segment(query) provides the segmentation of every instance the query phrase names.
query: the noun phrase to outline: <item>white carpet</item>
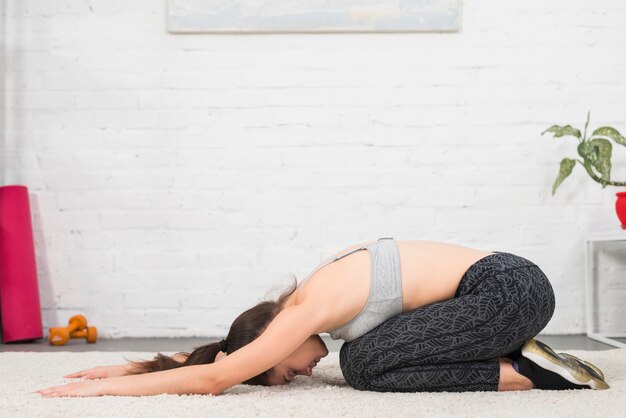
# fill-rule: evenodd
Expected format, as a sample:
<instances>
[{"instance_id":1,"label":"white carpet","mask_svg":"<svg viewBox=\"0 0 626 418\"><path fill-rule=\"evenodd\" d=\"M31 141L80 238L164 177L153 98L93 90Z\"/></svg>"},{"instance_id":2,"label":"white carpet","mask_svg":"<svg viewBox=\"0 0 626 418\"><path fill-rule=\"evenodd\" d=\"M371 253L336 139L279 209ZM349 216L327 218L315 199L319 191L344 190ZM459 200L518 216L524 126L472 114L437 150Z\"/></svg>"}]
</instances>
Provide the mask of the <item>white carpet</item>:
<instances>
[{"instance_id":1,"label":"white carpet","mask_svg":"<svg viewBox=\"0 0 626 418\"><path fill-rule=\"evenodd\" d=\"M10 352L0 354L0 416L83 417L121 417L138 416L161 417L196 417L200 416L223 417L277 416L310 417L370 416L374 417L403 416L503 417L572 416L609 418L626 416L626 349L603 351L571 351L569 352L594 363L603 370L612 389L601 391L550 391L443 393L384 393L356 391L343 380L338 361L338 352L331 353L319 363L312 377L299 376L290 385L269 387L237 385L219 396L187 395L164 395L141 397L43 398L33 391L76 380L62 378L64 374L99 365L122 364L124 355L130 359L150 359L155 353L120 352L54 353Z\"/></svg>"}]
</instances>

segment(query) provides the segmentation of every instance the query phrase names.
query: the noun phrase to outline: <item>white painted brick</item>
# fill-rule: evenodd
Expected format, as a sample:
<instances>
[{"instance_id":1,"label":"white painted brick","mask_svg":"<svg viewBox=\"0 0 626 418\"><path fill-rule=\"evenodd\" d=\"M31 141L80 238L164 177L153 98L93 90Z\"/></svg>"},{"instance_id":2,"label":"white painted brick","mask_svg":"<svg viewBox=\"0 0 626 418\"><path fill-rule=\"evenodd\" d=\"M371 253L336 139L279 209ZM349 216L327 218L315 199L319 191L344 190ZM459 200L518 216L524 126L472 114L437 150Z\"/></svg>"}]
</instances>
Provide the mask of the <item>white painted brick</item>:
<instances>
[{"instance_id":1,"label":"white painted brick","mask_svg":"<svg viewBox=\"0 0 626 418\"><path fill-rule=\"evenodd\" d=\"M150 292L150 298L145 298L145 290L138 292L125 292L124 297L124 307L130 309L135 309L139 308L150 309L154 308L157 309L169 308L179 310L180 302L178 297L175 292L169 291L155 291L153 288Z\"/></svg>"},{"instance_id":2,"label":"white painted brick","mask_svg":"<svg viewBox=\"0 0 626 418\"><path fill-rule=\"evenodd\" d=\"M592 111L592 128L608 124L626 132L624 97L626 3L618 1L532 0L512 6L495 0L463 1L462 29L459 33L246 36L172 35L165 31L165 2L8 0L1 32L5 39L5 104L0 131L2 183L25 183L30 187L45 326L61 324L74 313L87 313L103 336L219 336L242 310L258 302L274 284L283 283L290 271L302 279L322 260L346 246L387 235L402 239L429 239L518 253L542 265L557 293L557 311L544 333L579 333L585 331L582 249L583 236L592 230L619 228L613 209L617 188L600 188L578 167L553 198L551 189L561 158L576 156L576 141L540 135L551 124L571 124L581 129L588 109ZM613 178L626 177L626 148L615 146ZM605 326L623 311L609 309L602 313ZM621 294L620 281L609 281L616 296Z\"/></svg>"},{"instance_id":3,"label":"white painted brick","mask_svg":"<svg viewBox=\"0 0 626 418\"><path fill-rule=\"evenodd\" d=\"M167 219L167 214L163 212L103 212L98 214L99 222L100 227L104 230L129 229L139 229L160 228L166 226L169 221Z\"/></svg>"},{"instance_id":4,"label":"white painted brick","mask_svg":"<svg viewBox=\"0 0 626 418\"><path fill-rule=\"evenodd\" d=\"M135 253L135 263L136 267L146 269L176 268L180 267L191 266L194 260L194 255L188 252L186 253L162 252L142 252L144 251Z\"/></svg>"},{"instance_id":5,"label":"white painted brick","mask_svg":"<svg viewBox=\"0 0 626 418\"><path fill-rule=\"evenodd\" d=\"M98 230L87 230L83 231L79 231L79 239L78 237L79 245L84 249L111 249L117 247L123 247L115 240L116 236L111 233L105 233Z\"/></svg>"},{"instance_id":6,"label":"white painted brick","mask_svg":"<svg viewBox=\"0 0 626 418\"><path fill-rule=\"evenodd\" d=\"M88 92L84 93L76 93L76 109L138 109L138 103L136 94L124 92Z\"/></svg>"}]
</instances>

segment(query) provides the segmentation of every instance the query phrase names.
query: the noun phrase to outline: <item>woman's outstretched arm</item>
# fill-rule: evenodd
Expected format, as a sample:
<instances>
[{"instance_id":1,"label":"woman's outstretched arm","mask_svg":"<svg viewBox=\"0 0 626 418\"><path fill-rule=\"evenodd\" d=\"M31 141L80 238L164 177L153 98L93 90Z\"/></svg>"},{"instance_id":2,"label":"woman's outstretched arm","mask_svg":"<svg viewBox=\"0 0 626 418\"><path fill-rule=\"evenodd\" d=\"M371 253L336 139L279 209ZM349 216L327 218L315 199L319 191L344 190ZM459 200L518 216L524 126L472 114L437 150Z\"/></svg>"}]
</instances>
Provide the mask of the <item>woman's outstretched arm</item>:
<instances>
[{"instance_id":1,"label":"woman's outstretched arm","mask_svg":"<svg viewBox=\"0 0 626 418\"><path fill-rule=\"evenodd\" d=\"M327 307L315 306L310 303L303 303L286 308L278 314L262 334L254 341L216 363L190 366L144 374L109 378L98 380L74 382L66 385L49 388L38 392L47 397L68 396L89 396L116 395L135 396L164 394L220 394L228 388L245 381L269 369L290 355L312 335L322 332L326 329Z\"/></svg>"},{"instance_id":2,"label":"woman's outstretched arm","mask_svg":"<svg viewBox=\"0 0 626 418\"><path fill-rule=\"evenodd\" d=\"M36 391L45 397L75 397L112 395L133 396L154 395L166 393L171 394L206 394L213 393L210 386L201 377L206 376L207 370L212 364L203 364L143 374L106 378L95 380L88 380L75 382Z\"/></svg>"},{"instance_id":3,"label":"woman's outstretched arm","mask_svg":"<svg viewBox=\"0 0 626 418\"><path fill-rule=\"evenodd\" d=\"M121 376L125 376L131 374L137 374L146 373L141 369L137 369L137 366L133 362L128 362L127 364L100 366L82 370L65 375L64 378L81 378L86 380L108 378ZM184 354L175 354L171 358L179 363L183 363L186 360L188 356Z\"/></svg>"}]
</instances>

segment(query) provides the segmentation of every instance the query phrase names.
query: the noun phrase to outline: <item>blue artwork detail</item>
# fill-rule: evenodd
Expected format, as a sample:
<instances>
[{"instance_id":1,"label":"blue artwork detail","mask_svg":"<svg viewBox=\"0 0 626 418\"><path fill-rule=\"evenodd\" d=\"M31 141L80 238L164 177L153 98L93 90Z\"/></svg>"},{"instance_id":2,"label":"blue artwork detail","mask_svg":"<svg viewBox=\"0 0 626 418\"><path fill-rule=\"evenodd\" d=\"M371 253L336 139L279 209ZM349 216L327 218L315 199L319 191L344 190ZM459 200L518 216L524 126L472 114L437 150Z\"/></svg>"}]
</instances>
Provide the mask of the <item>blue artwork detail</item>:
<instances>
[{"instance_id":1,"label":"blue artwork detail","mask_svg":"<svg viewBox=\"0 0 626 418\"><path fill-rule=\"evenodd\" d=\"M210 33L319 32L441 32L458 31L460 23L460 0L343 0L339 1L319 0L258 0L253 2L248 0L169 0L168 9L168 31L178 33L190 33L205 32Z\"/></svg>"}]
</instances>

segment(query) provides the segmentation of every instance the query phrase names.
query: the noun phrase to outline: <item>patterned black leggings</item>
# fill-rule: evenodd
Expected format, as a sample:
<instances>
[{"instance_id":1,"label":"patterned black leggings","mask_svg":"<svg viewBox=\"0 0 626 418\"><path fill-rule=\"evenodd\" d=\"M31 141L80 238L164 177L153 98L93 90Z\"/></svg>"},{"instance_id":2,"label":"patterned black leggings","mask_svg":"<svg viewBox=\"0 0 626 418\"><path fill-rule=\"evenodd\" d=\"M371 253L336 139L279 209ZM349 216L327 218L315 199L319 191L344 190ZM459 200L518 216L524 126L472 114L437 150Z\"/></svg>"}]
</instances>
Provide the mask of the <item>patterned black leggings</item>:
<instances>
[{"instance_id":1,"label":"patterned black leggings","mask_svg":"<svg viewBox=\"0 0 626 418\"><path fill-rule=\"evenodd\" d=\"M340 366L345 379L354 389L387 392L447 391L451 392L472 391L497 391L500 372L497 357L513 352L542 330L551 319L555 306L553 290L546 276L539 267L527 259L509 253L497 252L478 261L467 270L461 280L454 298L422 307L390 318L359 338L342 345L340 352Z\"/></svg>"}]
</instances>

